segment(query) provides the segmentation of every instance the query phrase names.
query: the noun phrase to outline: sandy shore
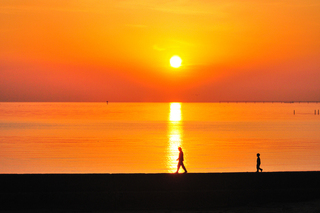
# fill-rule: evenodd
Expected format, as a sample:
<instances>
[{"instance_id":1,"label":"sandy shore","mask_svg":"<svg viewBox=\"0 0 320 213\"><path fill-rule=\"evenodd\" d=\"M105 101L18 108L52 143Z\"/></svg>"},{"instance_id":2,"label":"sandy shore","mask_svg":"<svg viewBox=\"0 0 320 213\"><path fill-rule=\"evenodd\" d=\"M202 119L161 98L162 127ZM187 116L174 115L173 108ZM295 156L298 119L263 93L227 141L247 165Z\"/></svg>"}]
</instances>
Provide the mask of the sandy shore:
<instances>
[{"instance_id":1,"label":"sandy shore","mask_svg":"<svg viewBox=\"0 0 320 213\"><path fill-rule=\"evenodd\" d=\"M104 213L104 212L125 213L305 213L303 212L312 213L320 213L320 199L316 199L318 200L313 200L304 202L284 203L278 203L280 202L266 204L262 205L248 205L244 206L232 207L217 208L209 210L192 210L194 211L186 210L175 211L169 210L151 210L145 211L137 210L133 211L127 210L128 211L103 210L99 210L93 211L95 210L79 211L81 212ZM45 209L32 209L30 210L6 210L0 211L2 213L50 213L59 212L64 213L79 212L75 210L57 209L53 210Z\"/></svg>"},{"instance_id":2,"label":"sandy shore","mask_svg":"<svg viewBox=\"0 0 320 213\"><path fill-rule=\"evenodd\" d=\"M102 212L187 212L313 212L319 212L320 202L320 172L269 172L267 173L221 173L199 174L35 174L13 175L0 175L0 199L2 204L0 208L0 212L57 212L75 212L79 211Z\"/></svg>"}]
</instances>

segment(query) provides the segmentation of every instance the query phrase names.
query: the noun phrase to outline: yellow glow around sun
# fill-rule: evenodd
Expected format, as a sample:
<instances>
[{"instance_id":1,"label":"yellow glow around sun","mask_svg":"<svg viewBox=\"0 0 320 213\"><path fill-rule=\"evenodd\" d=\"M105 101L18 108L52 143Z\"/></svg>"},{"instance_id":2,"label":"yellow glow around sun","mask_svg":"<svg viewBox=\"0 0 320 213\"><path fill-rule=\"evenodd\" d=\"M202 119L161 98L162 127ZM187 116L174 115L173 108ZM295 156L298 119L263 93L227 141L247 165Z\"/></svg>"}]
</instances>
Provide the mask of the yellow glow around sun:
<instances>
[{"instance_id":1,"label":"yellow glow around sun","mask_svg":"<svg viewBox=\"0 0 320 213\"><path fill-rule=\"evenodd\" d=\"M170 59L170 65L175 68L179 68L181 66L182 60L180 57L175 55L176 56L172 56Z\"/></svg>"}]
</instances>

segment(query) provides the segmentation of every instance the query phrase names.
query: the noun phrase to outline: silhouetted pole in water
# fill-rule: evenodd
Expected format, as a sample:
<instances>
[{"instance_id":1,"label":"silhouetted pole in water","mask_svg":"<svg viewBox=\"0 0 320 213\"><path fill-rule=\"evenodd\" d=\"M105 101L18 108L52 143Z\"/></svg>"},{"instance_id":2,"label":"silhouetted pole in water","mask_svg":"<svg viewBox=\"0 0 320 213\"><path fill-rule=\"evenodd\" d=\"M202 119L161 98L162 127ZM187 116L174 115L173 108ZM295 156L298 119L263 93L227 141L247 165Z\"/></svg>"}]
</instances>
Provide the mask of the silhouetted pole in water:
<instances>
[{"instance_id":1,"label":"silhouetted pole in water","mask_svg":"<svg viewBox=\"0 0 320 213\"><path fill-rule=\"evenodd\" d=\"M184 165L183 160L184 162L184 157L183 152L181 147L178 147L179 153L179 158L176 160L179 161L177 166L177 170L176 173L178 173L181 166L183 167L181 168L183 168L185 172L183 173L187 173L187 171Z\"/></svg>"},{"instance_id":2,"label":"silhouetted pole in water","mask_svg":"<svg viewBox=\"0 0 320 213\"><path fill-rule=\"evenodd\" d=\"M258 173L260 169L261 173L263 170L264 169L260 168L261 160L260 159L260 155L261 154L257 153L257 162L256 169L257 167L257 171Z\"/></svg>"},{"instance_id":3,"label":"silhouetted pole in water","mask_svg":"<svg viewBox=\"0 0 320 213\"><path fill-rule=\"evenodd\" d=\"M295 109L293 112L294 116L295 114Z\"/></svg>"}]
</instances>

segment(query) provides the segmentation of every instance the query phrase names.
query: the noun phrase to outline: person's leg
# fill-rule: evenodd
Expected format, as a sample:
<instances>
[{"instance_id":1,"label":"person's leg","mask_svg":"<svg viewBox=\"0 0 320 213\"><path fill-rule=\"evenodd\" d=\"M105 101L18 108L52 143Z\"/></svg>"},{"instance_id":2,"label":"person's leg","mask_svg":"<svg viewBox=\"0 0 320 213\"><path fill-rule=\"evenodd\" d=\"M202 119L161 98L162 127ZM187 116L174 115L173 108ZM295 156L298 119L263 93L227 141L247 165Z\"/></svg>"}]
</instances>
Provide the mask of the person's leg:
<instances>
[{"instance_id":1,"label":"person's leg","mask_svg":"<svg viewBox=\"0 0 320 213\"><path fill-rule=\"evenodd\" d=\"M184 170L186 174L187 172L187 171L184 165L184 163L182 163L182 167Z\"/></svg>"},{"instance_id":2,"label":"person's leg","mask_svg":"<svg viewBox=\"0 0 320 213\"><path fill-rule=\"evenodd\" d=\"M180 162L179 162L177 166L177 170L176 172L177 174L179 170L181 165Z\"/></svg>"}]
</instances>

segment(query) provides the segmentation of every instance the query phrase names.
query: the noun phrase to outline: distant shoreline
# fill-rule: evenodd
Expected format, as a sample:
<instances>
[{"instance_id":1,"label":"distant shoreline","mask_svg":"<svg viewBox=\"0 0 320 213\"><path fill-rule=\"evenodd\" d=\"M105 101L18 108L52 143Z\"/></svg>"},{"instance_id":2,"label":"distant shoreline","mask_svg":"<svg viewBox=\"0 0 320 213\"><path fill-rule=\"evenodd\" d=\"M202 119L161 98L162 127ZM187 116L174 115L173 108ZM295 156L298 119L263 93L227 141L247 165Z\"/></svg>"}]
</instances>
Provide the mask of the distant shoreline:
<instances>
[{"instance_id":1,"label":"distant shoreline","mask_svg":"<svg viewBox=\"0 0 320 213\"><path fill-rule=\"evenodd\" d=\"M252 204L259 205L274 202L300 202L320 198L320 172L264 172L262 173L205 173L171 174L0 174L0 198L3 204L0 210L51 209L76 209L105 210L209 210L222 207L234 207Z\"/></svg>"},{"instance_id":2,"label":"distant shoreline","mask_svg":"<svg viewBox=\"0 0 320 213\"><path fill-rule=\"evenodd\" d=\"M0 103L103 103L107 104L118 103L176 103L174 102L181 103L290 103L288 104L297 103L320 103L320 101L107 101L109 102L105 101L0 101Z\"/></svg>"}]
</instances>

